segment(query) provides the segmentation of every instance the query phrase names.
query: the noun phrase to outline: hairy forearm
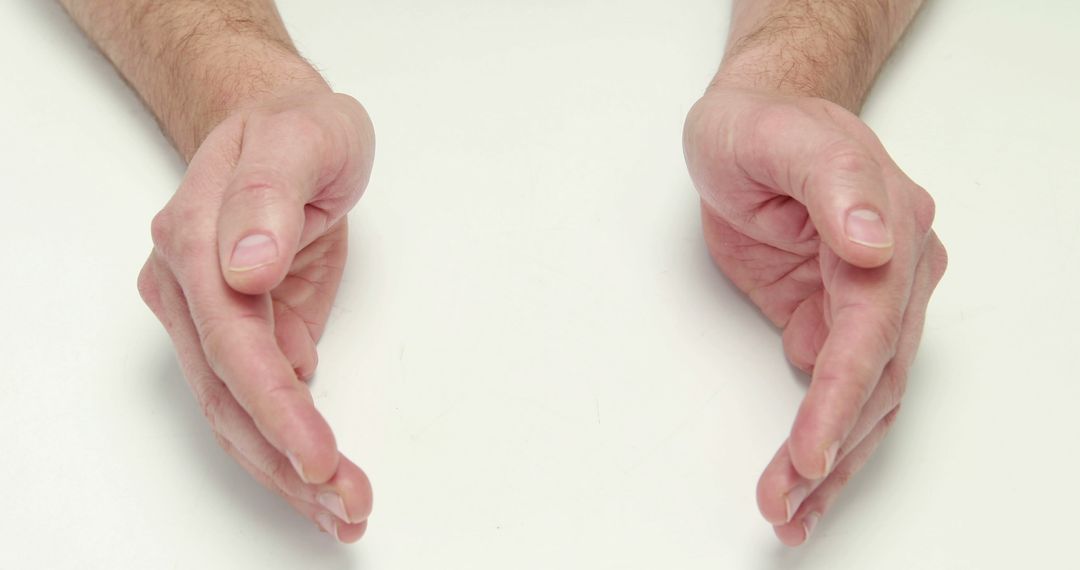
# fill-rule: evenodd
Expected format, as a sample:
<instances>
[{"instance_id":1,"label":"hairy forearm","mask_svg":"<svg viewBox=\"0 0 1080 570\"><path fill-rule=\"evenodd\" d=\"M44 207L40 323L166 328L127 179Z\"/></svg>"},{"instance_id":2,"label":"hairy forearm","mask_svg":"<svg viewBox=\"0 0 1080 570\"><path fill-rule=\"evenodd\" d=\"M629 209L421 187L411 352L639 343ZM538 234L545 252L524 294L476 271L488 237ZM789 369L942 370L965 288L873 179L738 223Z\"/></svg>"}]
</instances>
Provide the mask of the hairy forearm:
<instances>
[{"instance_id":1,"label":"hairy forearm","mask_svg":"<svg viewBox=\"0 0 1080 570\"><path fill-rule=\"evenodd\" d=\"M326 89L326 85L316 71L298 55L271 0L59 0L69 14L109 59L156 116L160 125L186 159L190 159L207 133L230 112L264 95L293 90Z\"/></svg>"},{"instance_id":2,"label":"hairy forearm","mask_svg":"<svg viewBox=\"0 0 1080 570\"><path fill-rule=\"evenodd\" d=\"M732 20L725 56L716 80L716 84L731 84L770 89L785 93L825 98L854 111L858 111L878 71L917 12L924 0L734 0Z\"/></svg>"}]
</instances>

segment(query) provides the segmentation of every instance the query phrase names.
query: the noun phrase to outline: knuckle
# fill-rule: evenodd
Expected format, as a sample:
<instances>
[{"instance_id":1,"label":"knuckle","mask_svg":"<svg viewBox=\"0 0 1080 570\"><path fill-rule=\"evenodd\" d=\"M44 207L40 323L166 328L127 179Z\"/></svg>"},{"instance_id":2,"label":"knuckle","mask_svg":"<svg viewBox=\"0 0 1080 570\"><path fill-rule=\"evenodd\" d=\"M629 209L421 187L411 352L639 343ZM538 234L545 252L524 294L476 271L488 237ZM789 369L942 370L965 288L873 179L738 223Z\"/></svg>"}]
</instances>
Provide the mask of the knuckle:
<instances>
[{"instance_id":1,"label":"knuckle","mask_svg":"<svg viewBox=\"0 0 1080 570\"><path fill-rule=\"evenodd\" d=\"M906 392L907 382L908 377L906 368L894 364L886 376L882 381L884 390L886 391L887 405L893 407L899 404L902 400Z\"/></svg>"},{"instance_id":2,"label":"knuckle","mask_svg":"<svg viewBox=\"0 0 1080 570\"><path fill-rule=\"evenodd\" d=\"M843 175L862 174L878 167L877 162L864 150L851 140L843 139L825 147L821 150L820 160L824 170L834 175Z\"/></svg>"},{"instance_id":3,"label":"knuckle","mask_svg":"<svg viewBox=\"0 0 1080 570\"><path fill-rule=\"evenodd\" d=\"M704 134L709 133L709 127L714 121L716 115L710 102L704 99L700 99L690 109L685 117L683 130L684 142L689 146L699 146Z\"/></svg>"},{"instance_id":4,"label":"knuckle","mask_svg":"<svg viewBox=\"0 0 1080 570\"><path fill-rule=\"evenodd\" d=\"M217 370L228 351L230 334L227 322L219 318L207 317L199 320L196 324L201 333L203 350L209 364Z\"/></svg>"},{"instance_id":5,"label":"knuckle","mask_svg":"<svg viewBox=\"0 0 1080 570\"><path fill-rule=\"evenodd\" d=\"M263 328L271 326L265 318L256 314L245 315L233 316L226 318L218 316L203 316L196 322L196 326L200 333L203 350L208 362L217 370L226 362L233 348L238 346L235 341L250 334L242 330L249 321L256 327ZM266 368L265 363L251 351L246 350L235 353L244 359L242 369L249 370L253 373L259 373Z\"/></svg>"},{"instance_id":6,"label":"knuckle","mask_svg":"<svg viewBox=\"0 0 1080 570\"><path fill-rule=\"evenodd\" d=\"M689 152L697 148L699 144L699 133L703 120L704 114L702 110L703 104L699 99L690 109L684 119L682 132L684 151ZM687 158L690 158L688 154Z\"/></svg>"},{"instance_id":7,"label":"knuckle","mask_svg":"<svg viewBox=\"0 0 1080 570\"><path fill-rule=\"evenodd\" d=\"M835 470L832 476L835 480L838 487L846 487L854 475L854 471L849 468L844 468Z\"/></svg>"},{"instance_id":8,"label":"knuckle","mask_svg":"<svg viewBox=\"0 0 1080 570\"><path fill-rule=\"evenodd\" d=\"M814 362L816 355L806 344L805 339L800 335L789 325L784 331L782 338L783 350L789 362L804 373L812 373Z\"/></svg>"},{"instance_id":9,"label":"knuckle","mask_svg":"<svg viewBox=\"0 0 1080 570\"><path fill-rule=\"evenodd\" d=\"M154 270L151 264L153 261L147 261L140 272L137 281L137 286L140 296L144 302L156 316L161 310L160 290Z\"/></svg>"},{"instance_id":10,"label":"knuckle","mask_svg":"<svg viewBox=\"0 0 1080 570\"><path fill-rule=\"evenodd\" d=\"M868 346L873 350L875 355L887 356L890 360L895 353L896 343L902 330L903 320L903 312L902 303L891 300L871 306L860 304L853 304L842 308L840 312L850 311L850 315L843 315L837 318L851 318L851 322L864 322L868 319L872 319L867 326L859 327L866 331Z\"/></svg>"},{"instance_id":11,"label":"knuckle","mask_svg":"<svg viewBox=\"0 0 1080 570\"><path fill-rule=\"evenodd\" d=\"M272 173L264 171L248 175L224 197L223 209L228 208L233 203L239 203L246 209L261 210L280 201L282 192L289 186Z\"/></svg>"},{"instance_id":12,"label":"knuckle","mask_svg":"<svg viewBox=\"0 0 1080 570\"><path fill-rule=\"evenodd\" d=\"M360 135L360 140L373 145L375 136L374 126L370 116L366 109L358 100L347 94L341 93L335 93L333 97L339 104L351 121L354 131Z\"/></svg>"},{"instance_id":13,"label":"knuckle","mask_svg":"<svg viewBox=\"0 0 1080 570\"><path fill-rule=\"evenodd\" d=\"M188 207L179 211L172 211L164 216L158 229L160 233L155 240L155 248L161 252L170 265L182 264L187 261L198 258L211 252L216 254L216 246L211 239L207 239L204 234L202 217L205 215Z\"/></svg>"},{"instance_id":14,"label":"knuckle","mask_svg":"<svg viewBox=\"0 0 1080 570\"><path fill-rule=\"evenodd\" d=\"M222 209L237 211L247 214L251 212L286 207L299 210L303 205L297 185L291 181L286 174L277 170L272 166L245 172L234 181L223 197Z\"/></svg>"},{"instance_id":15,"label":"knuckle","mask_svg":"<svg viewBox=\"0 0 1080 570\"><path fill-rule=\"evenodd\" d=\"M168 209L163 209L155 215L151 222L150 230L153 244L160 250L163 250L171 238L172 234L172 216Z\"/></svg>"},{"instance_id":16,"label":"knuckle","mask_svg":"<svg viewBox=\"0 0 1080 570\"><path fill-rule=\"evenodd\" d=\"M845 392L860 403L866 402L881 379L883 372L881 363L890 361L896 354L897 342L900 332L901 317L892 315L895 311L890 311L874 318L878 319L877 326L867 327L860 342L861 354L849 353L851 357L838 361L831 361L826 368L821 368L820 378L826 382L844 386Z\"/></svg>"},{"instance_id":17,"label":"knuckle","mask_svg":"<svg viewBox=\"0 0 1080 570\"><path fill-rule=\"evenodd\" d=\"M878 336L878 340L883 346L884 352L891 357L894 352L896 340L901 334L903 322L903 310L899 303L891 303L890 306L884 308L880 314L879 325L875 330Z\"/></svg>"},{"instance_id":18,"label":"knuckle","mask_svg":"<svg viewBox=\"0 0 1080 570\"><path fill-rule=\"evenodd\" d=\"M933 282L936 285L944 275L947 269L949 262L948 254L945 247L935 235L931 246L930 257L930 265Z\"/></svg>"},{"instance_id":19,"label":"knuckle","mask_svg":"<svg viewBox=\"0 0 1080 570\"><path fill-rule=\"evenodd\" d=\"M683 129L683 143L684 157L693 181L700 191L714 185L717 171L723 170L725 160L732 152L730 142L733 138L728 135L732 128L727 123L727 118L714 102L703 100L698 101L687 114Z\"/></svg>"},{"instance_id":20,"label":"knuckle","mask_svg":"<svg viewBox=\"0 0 1080 570\"><path fill-rule=\"evenodd\" d=\"M882 170L878 162L857 142L849 138L841 137L823 145L809 158L810 170L804 182L807 189L816 191L818 198L828 203L827 197L840 190L848 192L863 193L869 188L882 186Z\"/></svg>"},{"instance_id":21,"label":"knuckle","mask_svg":"<svg viewBox=\"0 0 1080 570\"><path fill-rule=\"evenodd\" d=\"M173 240L172 251L175 254L172 258L181 261L195 259L207 252L206 244L191 234L186 232L182 232Z\"/></svg>"},{"instance_id":22,"label":"knuckle","mask_svg":"<svg viewBox=\"0 0 1080 570\"><path fill-rule=\"evenodd\" d=\"M936 204L932 196L922 187L916 185L913 198L914 202L914 213L916 225L919 232L924 235L930 231L936 214Z\"/></svg>"},{"instance_id":23,"label":"knuckle","mask_svg":"<svg viewBox=\"0 0 1080 570\"><path fill-rule=\"evenodd\" d=\"M312 355L299 358L299 362L292 362L294 372L298 379L305 381L311 380L317 367L317 357L313 353Z\"/></svg>"},{"instance_id":24,"label":"knuckle","mask_svg":"<svg viewBox=\"0 0 1080 570\"><path fill-rule=\"evenodd\" d=\"M885 430L890 429L895 422L902 406L898 403L895 407L882 418L881 423Z\"/></svg>"}]
</instances>

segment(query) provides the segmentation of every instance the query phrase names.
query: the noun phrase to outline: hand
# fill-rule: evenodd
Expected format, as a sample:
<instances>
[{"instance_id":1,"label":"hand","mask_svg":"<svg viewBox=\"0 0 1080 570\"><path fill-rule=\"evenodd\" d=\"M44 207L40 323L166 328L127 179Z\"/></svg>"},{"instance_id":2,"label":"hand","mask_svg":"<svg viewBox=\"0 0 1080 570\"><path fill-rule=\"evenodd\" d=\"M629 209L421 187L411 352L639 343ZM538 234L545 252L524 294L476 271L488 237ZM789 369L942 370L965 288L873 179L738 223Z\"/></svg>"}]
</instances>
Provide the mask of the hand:
<instances>
[{"instance_id":1,"label":"hand","mask_svg":"<svg viewBox=\"0 0 1080 570\"><path fill-rule=\"evenodd\" d=\"M373 161L374 133L365 111L355 100L323 89L270 98L230 115L209 134L194 155L180 189L152 222L154 248L138 279L141 295L170 334L186 377L222 447L253 476L326 531L347 543L362 536L371 507L371 487L364 472L338 452L330 426L316 409L305 381L313 375L317 360L316 347L341 278L347 250L347 214L365 188Z\"/></svg>"},{"instance_id":2,"label":"hand","mask_svg":"<svg viewBox=\"0 0 1080 570\"><path fill-rule=\"evenodd\" d=\"M788 437L761 476L757 493L759 508L782 542L792 546L802 543L854 473L864 465L894 421L920 338L929 297L946 269L946 251L931 228L935 208L931 197L896 166L872 131L849 111L821 99L801 98L715 84L688 114L683 144L689 171L701 196L703 227L708 249L719 267L773 323L782 328L785 354L795 366L813 376Z\"/></svg>"}]
</instances>

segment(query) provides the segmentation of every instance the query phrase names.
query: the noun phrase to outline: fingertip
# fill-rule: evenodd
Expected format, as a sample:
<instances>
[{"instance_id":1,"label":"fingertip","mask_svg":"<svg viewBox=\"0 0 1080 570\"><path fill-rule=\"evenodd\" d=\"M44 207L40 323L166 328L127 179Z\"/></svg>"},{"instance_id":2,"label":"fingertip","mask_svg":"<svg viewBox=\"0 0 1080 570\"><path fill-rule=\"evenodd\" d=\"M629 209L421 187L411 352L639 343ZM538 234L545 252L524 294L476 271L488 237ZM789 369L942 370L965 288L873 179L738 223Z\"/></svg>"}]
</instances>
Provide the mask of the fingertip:
<instances>
[{"instance_id":1,"label":"fingertip","mask_svg":"<svg viewBox=\"0 0 1080 570\"><path fill-rule=\"evenodd\" d=\"M318 359L317 354L313 352L311 355L310 359L306 360L301 363L293 366L299 380L306 382L310 382L314 377L317 366Z\"/></svg>"},{"instance_id":2,"label":"fingertip","mask_svg":"<svg viewBox=\"0 0 1080 570\"><path fill-rule=\"evenodd\" d=\"M366 520L358 524L337 523L337 539L343 543L354 543L361 539L366 532L368 523Z\"/></svg>"},{"instance_id":3,"label":"fingertip","mask_svg":"<svg viewBox=\"0 0 1080 570\"><path fill-rule=\"evenodd\" d=\"M274 263L279 258L279 249L276 238L268 233L253 232L237 240L232 249L228 264L230 271L241 273L257 269Z\"/></svg>"},{"instance_id":4,"label":"fingertip","mask_svg":"<svg viewBox=\"0 0 1080 570\"><path fill-rule=\"evenodd\" d=\"M350 522L357 523L366 520L370 517L373 506L373 493L370 480L365 472L348 459L342 456L339 461L337 473L332 482L341 492L346 505Z\"/></svg>"},{"instance_id":5,"label":"fingertip","mask_svg":"<svg viewBox=\"0 0 1080 570\"><path fill-rule=\"evenodd\" d=\"M333 515L327 512L319 512L314 515L314 520L321 530L331 536L336 540L341 541L338 531L339 523L334 519Z\"/></svg>"},{"instance_id":6,"label":"fingertip","mask_svg":"<svg viewBox=\"0 0 1080 570\"><path fill-rule=\"evenodd\" d=\"M820 518L820 514L817 512L811 512L804 516L801 525L803 529L803 538L804 542L810 538Z\"/></svg>"},{"instance_id":7,"label":"fingertip","mask_svg":"<svg viewBox=\"0 0 1080 570\"><path fill-rule=\"evenodd\" d=\"M338 519L332 514L326 511L317 511L312 514L307 515L314 521L321 531L331 536L338 542L347 544L356 542L365 534L367 527L367 521L355 524L346 523ZM308 506L301 509L305 510L313 507Z\"/></svg>"},{"instance_id":8,"label":"fingertip","mask_svg":"<svg viewBox=\"0 0 1080 570\"><path fill-rule=\"evenodd\" d=\"M768 523L774 525L778 525L787 522L786 511L784 503L784 494L771 484L765 475L758 482L756 494L759 511Z\"/></svg>"},{"instance_id":9,"label":"fingertip","mask_svg":"<svg viewBox=\"0 0 1080 570\"><path fill-rule=\"evenodd\" d=\"M342 455L335 474L316 495L316 502L334 516L331 518L333 534L342 543L352 543L357 541L365 534L372 508L372 495L370 481L362 470ZM320 526L324 525L320 520Z\"/></svg>"},{"instance_id":10,"label":"fingertip","mask_svg":"<svg viewBox=\"0 0 1080 570\"><path fill-rule=\"evenodd\" d=\"M315 499L321 506L331 512L341 520L351 524L358 524L366 520L370 516L372 508L372 494L370 482L364 472L342 455L339 461L337 472L329 481L316 492Z\"/></svg>"},{"instance_id":11,"label":"fingertip","mask_svg":"<svg viewBox=\"0 0 1080 570\"><path fill-rule=\"evenodd\" d=\"M289 460L294 470L305 484L318 485L326 483L333 475L326 475L326 469L315 455L309 454L302 456L292 451L286 451L285 454Z\"/></svg>"},{"instance_id":12,"label":"fingertip","mask_svg":"<svg viewBox=\"0 0 1080 570\"><path fill-rule=\"evenodd\" d=\"M318 363L318 354L316 345L306 322L289 306L275 301L274 331L279 347L291 365L297 377L302 381L308 381L314 376Z\"/></svg>"},{"instance_id":13,"label":"fingertip","mask_svg":"<svg viewBox=\"0 0 1080 570\"><path fill-rule=\"evenodd\" d=\"M759 480L756 492L757 503L761 514L766 521L773 525L781 525L789 521L797 510L807 495L809 489L790 468L790 460L783 458L778 454L777 458L767 467ZM786 448L781 451L784 456L788 454Z\"/></svg>"},{"instance_id":14,"label":"fingertip","mask_svg":"<svg viewBox=\"0 0 1080 570\"><path fill-rule=\"evenodd\" d=\"M312 485L325 485L334 477L338 469L339 457L334 436L328 425L316 411L311 409L317 417L291 420L289 431L283 434L282 450L289 460L293 468L305 483Z\"/></svg>"},{"instance_id":15,"label":"fingertip","mask_svg":"<svg viewBox=\"0 0 1080 570\"><path fill-rule=\"evenodd\" d=\"M238 239L233 245L222 248L222 268L225 279L231 288L241 293L252 295L264 293L272 289L283 279L286 269L278 239L266 232L254 232Z\"/></svg>"},{"instance_id":16,"label":"fingertip","mask_svg":"<svg viewBox=\"0 0 1080 570\"><path fill-rule=\"evenodd\" d=\"M297 378L292 366L279 349L273 333L265 329L270 324L267 319L233 318L227 328L214 328L204 342L209 360L238 402L250 416L259 432L281 453L287 456L297 474L307 484L323 484L336 473L339 457L333 432L326 420L315 406L308 386Z\"/></svg>"},{"instance_id":17,"label":"fingertip","mask_svg":"<svg viewBox=\"0 0 1080 570\"><path fill-rule=\"evenodd\" d=\"M820 519L820 514L816 511L812 511L797 519L782 525L774 526L774 532L783 544L790 547L796 547L802 545L809 539L813 532L815 527Z\"/></svg>"},{"instance_id":18,"label":"fingertip","mask_svg":"<svg viewBox=\"0 0 1080 570\"><path fill-rule=\"evenodd\" d=\"M824 444L801 435L803 430L795 429L789 440L789 451L793 467L801 477L814 481L824 479L835 460L835 450L836 444Z\"/></svg>"},{"instance_id":19,"label":"fingertip","mask_svg":"<svg viewBox=\"0 0 1080 570\"><path fill-rule=\"evenodd\" d=\"M331 437L330 441L310 445L304 450L285 452L294 468L305 483L316 485L325 485L334 477L338 467L336 444Z\"/></svg>"},{"instance_id":20,"label":"fingertip","mask_svg":"<svg viewBox=\"0 0 1080 570\"><path fill-rule=\"evenodd\" d=\"M835 465L840 445L838 441L834 441L823 450L823 461L824 465L823 470L823 477L831 473Z\"/></svg>"},{"instance_id":21,"label":"fingertip","mask_svg":"<svg viewBox=\"0 0 1080 570\"><path fill-rule=\"evenodd\" d=\"M845 235L852 242L869 248L883 250L893 248L893 237L881 214L871 207L857 206L848 212L845 222Z\"/></svg>"},{"instance_id":22,"label":"fingertip","mask_svg":"<svg viewBox=\"0 0 1080 570\"><path fill-rule=\"evenodd\" d=\"M806 336L805 332L789 325L782 333L782 342L784 353L790 364L805 374L812 375L818 348L812 344L814 338Z\"/></svg>"},{"instance_id":23,"label":"fingertip","mask_svg":"<svg viewBox=\"0 0 1080 570\"><path fill-rule=\"evenodd\" d=\"M891 259L894 251L894 238L892 232L880 213L873 208L865 206L856 206L847 213L844 222L844 236L847 241L842 247L837 247L837 253L847 262L859 267L870 268L883 265Z\"/></svg>"},{"instance_id":24,"label":"fingertip","mask_svg":"<svg viewBox=\"0 0 1080 570\"><path fill-rule=\"evenodd\" d=\"M807 538L807 533L801 522L793 522L776 526L773 529L775 534L782 544L789 547L796 547L802 545Z\"/></svg>"}]
</instances>

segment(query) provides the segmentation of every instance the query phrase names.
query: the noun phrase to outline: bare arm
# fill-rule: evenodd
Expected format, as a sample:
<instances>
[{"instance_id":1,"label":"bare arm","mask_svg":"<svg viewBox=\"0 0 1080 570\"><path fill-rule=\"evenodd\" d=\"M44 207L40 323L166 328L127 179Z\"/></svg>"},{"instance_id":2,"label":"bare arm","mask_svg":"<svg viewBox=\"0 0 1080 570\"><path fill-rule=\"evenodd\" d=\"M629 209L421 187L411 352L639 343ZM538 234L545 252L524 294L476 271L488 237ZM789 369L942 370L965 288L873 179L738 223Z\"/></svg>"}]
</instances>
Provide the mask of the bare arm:
<instances>
[{"instance_id":1,"label":"bare arm","mask_svg":"<svg viewBox=\"0 0 1080 570\"><path fill-rule=\"evenodd\" d=\"M735 0L728 42L718 81L735 83L789 94L822 97L857 113L878 71L922 5L922 0Z\"/></svg>"},{"instance_id":2,"label":"bare arm","mask_svg":"<svg viewBox=\"0 0 1080 570\"><path fill-rule=\"evenodd\" d=\"M272 0L176 0L165 2L154 0L61 0L62 5L141 97L157 118L163 129L187 160L212 128L233 111L259 96L274 92L328 89L321 77L297 52L280 18Z\"/></svg>"}]
</instances>

